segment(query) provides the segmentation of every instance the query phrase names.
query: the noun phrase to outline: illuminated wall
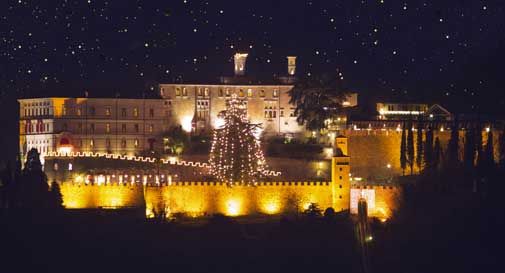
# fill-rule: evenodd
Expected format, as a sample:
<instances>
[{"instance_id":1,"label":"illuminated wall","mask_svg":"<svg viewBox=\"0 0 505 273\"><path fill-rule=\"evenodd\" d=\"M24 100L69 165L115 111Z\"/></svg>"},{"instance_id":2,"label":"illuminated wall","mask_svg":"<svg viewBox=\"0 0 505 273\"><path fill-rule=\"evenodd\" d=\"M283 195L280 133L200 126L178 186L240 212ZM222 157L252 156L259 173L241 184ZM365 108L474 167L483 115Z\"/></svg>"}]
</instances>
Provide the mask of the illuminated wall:
<instances>
[{"instance_id":1,"label":"illuminated wall","mask_svg":"<svg viewBox=\"0 0 505 273\"><path fill-rule=\"evenodd\" d=\"M63 196L64 206L71 209L78 209L109 208L134 207L144 207L144 200L143 187L135 185L134 186L128 185L91 185L72 183L61 183L61 191Z\"/></svg>"},{"instance_id":2,"label":"illuminated wall","mask_svg":"<svg viewBox=\"0 0 505 273\"><path fill-rule=\"evenodd\" d=\"M383 220L389 219L395 211L399 209L403 196L401 187L397 186L376 185L370 186L354 186L351 188L350 199L350 212L353 214L357 214L358 204L359 199L363 198L367 200L368 215L372 217L377 217Z\"/></svg>"}]
</instances>

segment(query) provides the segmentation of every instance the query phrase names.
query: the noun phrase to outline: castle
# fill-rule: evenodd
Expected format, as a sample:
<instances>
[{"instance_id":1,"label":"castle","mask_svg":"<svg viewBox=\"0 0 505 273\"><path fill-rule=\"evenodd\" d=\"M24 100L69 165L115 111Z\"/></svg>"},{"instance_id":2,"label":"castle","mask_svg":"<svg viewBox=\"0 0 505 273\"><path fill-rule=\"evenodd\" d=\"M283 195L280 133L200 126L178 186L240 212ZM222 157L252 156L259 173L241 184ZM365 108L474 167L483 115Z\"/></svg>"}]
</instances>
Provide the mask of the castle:
<instances>
[{"instance_id":1,"label":"castle","mask_svg":"<svg viewBox=\"0 0 505 273\"><path fill-rule=\"evenodd\" d=\"M312 203L316 203L323 209L331 207L337 211L350 211L356 214L358 200L365 197L369 204L369 215L386 220L398 206L401 195L401 188L393 184L373 185L353 181L350 172L350 158L347 154L347 137L340 136L335 139L336 151L331 160L331 181L270 181L260 182L256 185L230 185L221 182L205 181L173 181L169 173L135 173L121 172L86 174L74 173L66 168L63 163L69 163L75 156L92 157L102 156L97 154L52 154L47 158L50 163L59 162L63 167L47 171L49 177L59 177L65 207L71 209L109 208L145 207L147 217L153 217L162 213L166 215L181 214L196 217L220 213L230 216L259 215L276 215L286 213L303 211ZM151 162L156 159L102 155L110 158ZM160 163L171 165L191 164L184 162L165 160ZM192 167L205 168L205 165L197 164Z\"/></svg>"}]
</instances>

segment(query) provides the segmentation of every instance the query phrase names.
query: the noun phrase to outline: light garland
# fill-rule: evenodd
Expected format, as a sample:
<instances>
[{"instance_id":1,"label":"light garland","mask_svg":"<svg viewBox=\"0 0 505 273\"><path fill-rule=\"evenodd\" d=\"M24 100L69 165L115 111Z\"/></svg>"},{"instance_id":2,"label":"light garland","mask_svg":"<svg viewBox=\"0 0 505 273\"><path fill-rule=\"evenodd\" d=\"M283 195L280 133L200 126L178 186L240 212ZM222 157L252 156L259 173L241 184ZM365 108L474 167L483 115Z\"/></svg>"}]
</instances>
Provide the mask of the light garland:
<instances>
[{"instance_id":1,"label":"light garland","mask_svg":"<svg viewBox=\"0 0 505 273\"><path fill-rule=\"evenodd\" d=\"M263 178L267 167L266 162L261 147L260 140L254 136L254 133L259 126L258 124L251 124L247 118L247 101L238 99L235 94L228 102L227 109L223 117L224 123L222 126L214 130L209 162L210 166L210 173L219 181L225 182L229 185L239 184L244 185L256 185L259 179Z\"/></svg>"}]
</instances>

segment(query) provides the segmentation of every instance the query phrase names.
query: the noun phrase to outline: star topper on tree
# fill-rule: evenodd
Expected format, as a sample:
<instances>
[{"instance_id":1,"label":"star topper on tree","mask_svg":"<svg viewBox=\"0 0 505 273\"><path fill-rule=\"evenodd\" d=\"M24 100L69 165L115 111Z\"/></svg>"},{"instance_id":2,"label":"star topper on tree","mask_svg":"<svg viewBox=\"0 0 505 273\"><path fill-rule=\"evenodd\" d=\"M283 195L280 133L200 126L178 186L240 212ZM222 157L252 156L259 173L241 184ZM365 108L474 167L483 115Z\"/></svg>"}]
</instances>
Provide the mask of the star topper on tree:
<instances>
[{"instance_id":1,"label":"star topper on tree","mask_svg":"<svg viewBox=\"0 0 505 273\"><path fill-rule=\"evenodd\" d=\"M247 101L239 99L234 94L231 99L227 102L227 108L224 112L223 121L223 125L214 130L209 162L211 174L219 181L225 182L229 185L239 184L254 185L264 177L264 173L266 169L266 163L259 138L258 133L261 128L259 124L252 124L247 118Z\"/></svg>"}]
</instances>

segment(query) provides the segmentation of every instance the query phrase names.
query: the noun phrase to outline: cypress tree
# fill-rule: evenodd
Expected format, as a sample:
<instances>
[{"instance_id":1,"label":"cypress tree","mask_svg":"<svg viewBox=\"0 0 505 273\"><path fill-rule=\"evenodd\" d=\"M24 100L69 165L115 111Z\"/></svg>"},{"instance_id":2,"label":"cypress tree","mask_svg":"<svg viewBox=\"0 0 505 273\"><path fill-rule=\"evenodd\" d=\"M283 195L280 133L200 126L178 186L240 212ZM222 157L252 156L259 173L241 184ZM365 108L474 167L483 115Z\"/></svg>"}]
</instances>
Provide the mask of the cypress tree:
<instances>
[{"instance_id":1,"label":"cypress tree","mask_svg":"<svg viewBox=\"0 0 505 273\"><path fill-rule=\"evenodd\" d=\"M416 140L417 138L416 147L416 164L420 173L423 166L423 136L422 132L423 132L422 126L422 122L420 121L418 122L417 131L417 135Z\"/></svg>"},{"instance_id":2,"label":"cypress tree","mask_svg":"<svg viewBox=\"0 0 505 273\"><path fill-rule=\"evenodd\" d=\"M409 165L411 176L413 173L413 169L415 161L414 141L414 138L412 128L412 123L409 123L408 129L407 140L407 161Z\"/></svg>"},{"instance_id":3,"label":"cypress tree","mask_svg":"<svg viewBox=\"0 0 505 273\"><path fill-rule=\"evenodd\" d=\"M485 157L483 148L482 137L482 125L479 123L476 128L475 137L475 148L477 152L477 168L480 174L481 173L482 173L485 163Z\"/></svg>"},{"instance_id":4,"label":"cypress tree","mask_svg":"<svg viewBox=\"0 0 505 273\"><path fill-rule=\"evenodd\" d=\"M55 181L54 180L51 184L49 194L49 207L57 209L62 208L63 208L63 199L60 188L59 184Z\"/></svg>"},{"instance_id":5,"label":"cypress tree","mask_svg":"<svg viewBox=\"0 0 505 273\"><path fill-rule=\"evenodd\" d=\"M459 161L458 157L459 141L459 125L457 120L455 120L451 129L451 133L450 138L448 145L447 152L447 160L448 164L450 167L454 167L458 165Z\"/></svg>"},{"instance_id":6,"label":"cypress tree","mask_svg":"<svg viewBox=\"0 0 505 273\"><path fill-rule=\"evenodd\" d=\"M433 157L432 166L435 170L439 168L441 157L441 147L440 142L438 137L436 137L434 147L433 153Z\"/></svg>"},{"instance_id":7,"label":"cypress tree","mask_svg":"<svg viewBox=\"0 0 505 273\"><path fill-rule=\"evenodd\" d=\"M501 170L505 170L505 128L503 128L499 138L499 165Z\"/></svg>"},{"instance_id":8,"label":"cypress tree","mask_svg":"<svg viewBox=\"0 0 505 273\"><path fill-rule=\"evenodd\" d=\"M428 127L426 132L425 135L424 154L424 159L423 157L425 169L431 169L433 165L433 140L434 142L433 135L433 131L431 127L432 126Z\"/></svg>"},{"instance_id":9,"label":"cypress tree","mask_svg":"<svg viewBox=\"0 0 505 273\"><path fill-rule=\"evenodd\" d=\"M405 124L403 124L401 140L400 155L400 162L403 173L404 176L405 174L405 170L407 165L406 148L406 139Z\"/></svg>"},{"instance_id":10,"label":"cypress tree","mask_svg":"<svg viewBox=\"0 0 505 273\"><path fill-rule=\"evenodd\" d=\"M485 151L485 156L484 154L485 160L485 166L487 171L491 171L494 167L495 162L494 159L494 150L493 135L493 131L490 129L487 136L487 141Z\"/></svg>"},{"instance_id":11,"label":"cypress tree","mask_svg":"<svg viewBox=\"0 0 505 273\"><path fill-rule=\"evenodd\" d=\"M475 157L475 147L476 149L475 140L475 129L473 128L467 128L467 129L465 133L464 154L464 164L465 168L469 170L473 168L474 167Z\"/></svg>"}]
</instances>

